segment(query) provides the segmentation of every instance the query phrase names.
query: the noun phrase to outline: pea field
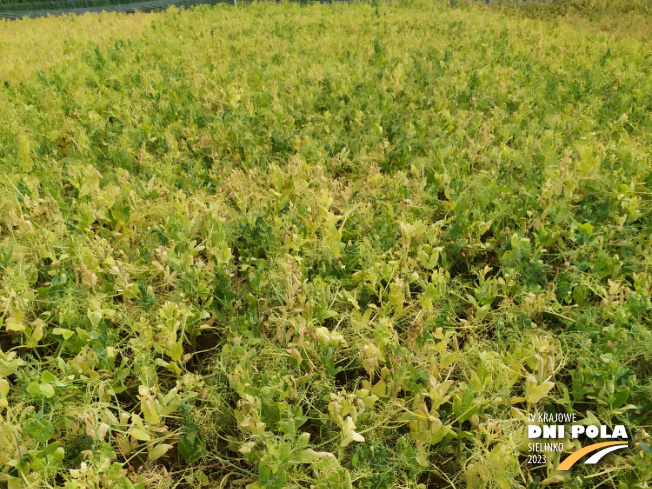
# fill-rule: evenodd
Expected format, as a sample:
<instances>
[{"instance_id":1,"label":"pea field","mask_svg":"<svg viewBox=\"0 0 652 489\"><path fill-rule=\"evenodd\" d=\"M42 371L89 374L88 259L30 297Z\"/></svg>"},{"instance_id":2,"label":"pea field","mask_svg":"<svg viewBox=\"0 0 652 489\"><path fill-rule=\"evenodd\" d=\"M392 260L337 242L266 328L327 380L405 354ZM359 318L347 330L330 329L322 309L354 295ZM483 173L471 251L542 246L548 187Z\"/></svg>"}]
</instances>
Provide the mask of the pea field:
<instances>
[{"instance_id":1,"label":"pea field","mask_svg":"<svg viewBox=\"0 0 652 489\"><path fill-rule=\"evenodd\" d=\"M458 1L380 1L327 4L272 3L226 4L148 14L98 14L0 22L0 488L209 488L278 489L581 488L645 489L652 484L652 11L649 1L566 0L528 5L498 5ZM595 440L565 438L535 464L529 458L528 420L543 413L566 413L585 425L625 426L628 446L593 465L579 463L566 473L555 469L568 455Z\"/></svg>"}]
</instances>

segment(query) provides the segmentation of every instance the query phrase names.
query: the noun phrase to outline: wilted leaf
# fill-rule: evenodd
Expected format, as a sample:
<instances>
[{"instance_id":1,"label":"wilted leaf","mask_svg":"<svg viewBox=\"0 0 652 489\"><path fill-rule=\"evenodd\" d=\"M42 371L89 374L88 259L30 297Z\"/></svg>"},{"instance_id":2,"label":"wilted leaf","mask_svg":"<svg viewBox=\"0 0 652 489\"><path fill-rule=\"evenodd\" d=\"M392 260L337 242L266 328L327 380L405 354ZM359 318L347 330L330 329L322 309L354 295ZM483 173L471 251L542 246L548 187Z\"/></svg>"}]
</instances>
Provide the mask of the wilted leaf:
<instances>
[{"instance_id":1,"label":"wilted leaf","mask_svg":"<svg viewBox=\"0 0 652 489\"><path fill-rule=\"evenodd\" d=\"M558 484L564 482L565 478L563 475L555 475L545 479L538 484L541 486L545 486L553 484Z\"/></svg>"}]
</instances>

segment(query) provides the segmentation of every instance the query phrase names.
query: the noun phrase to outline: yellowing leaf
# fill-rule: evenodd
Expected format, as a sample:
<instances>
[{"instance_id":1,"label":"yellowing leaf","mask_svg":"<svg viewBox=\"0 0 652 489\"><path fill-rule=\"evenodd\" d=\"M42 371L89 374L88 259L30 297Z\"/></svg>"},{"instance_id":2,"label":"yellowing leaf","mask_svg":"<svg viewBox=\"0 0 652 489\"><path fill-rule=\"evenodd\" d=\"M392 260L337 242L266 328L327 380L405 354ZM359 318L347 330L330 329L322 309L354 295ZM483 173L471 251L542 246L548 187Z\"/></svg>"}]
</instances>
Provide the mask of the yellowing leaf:
<instances>
[{"instance_id":1,"label":"yellowing leaf","mask_svg":"<svg viewBox=\"0 0 652 489\"><path fill-rule=\"evenodd\" d=\"M13 477L9 476L8 482L7 489L23 489L25 486L22 479L19 477Z\"/></svg>"},{"instance_id":2,"label":"yellowing leaf","mask_svg":"<svg viewBox=\"0 0 652 489\"><path fill-rule=\"evenodd\" d=\"M448 425L440 426L431 434L428 440L428 444L436 444L440 442L452 431L452 427Z\"/></svg>"},{"instance_id":3,"label":"yellowing leaf","mask_svg":"<svg viewBox=\"0 0 652 489\"><path fill-rule=\"evenodd\" d=\"M355 424L351 416L347 416L342 426L342 432L343 438L340 447L346 447L353 441L360 442L364 442L365 438L361 435L355 431Z\"/></svg>"},{"instance_id":4,"label":"yellowing leaf","mask_svg":"<svg viewBox=\"0 0 652 489\"><path fill-rule=\"evenodd\" d=\"M43 384L39 385L39 387L40 392L47 398L51 398L55 395L55 391L53 386L50 384Z\"/></svg>"},{"instance_id":5,"label":"yellowing leaf","mask_svg":"<svg viewBox=\"0 0 652 489\"><path fill-rule=\"evenodd\" d=\"M97 438L102 441L105 437L109 429L109 425L105 423L101 423L97 430Z\"/></svg>"},{"instance_id":6,"label":"yellowing leaf","mask_svg":"<svg viewBox=\"0 0 652 489\"><path fill-rule=\"evenodd\" d=\"M538 402L545 397L552 388L554 388L554 383L550 382L544 382L543 384L536 386L536 383L531 382L529 379L526 383L526 389L525 398L528 403L534 404Z\"/></svg>"},{"instance_id":7,"label":"yellowing leaf","mask_svg":"<svg viewBox=\"0 0 652 489\"><path fill-rule=\"evenodd\" d=\"M63 336L64 340L66 340L72 337L75 333L72 331L62 328L53 328L52 333L58 336Z\"/></svg>"},{"instance_id":8,"label":"yellowing leaf","mask_svg":"<svg viewBox=\"0 0 652 489\"><path fill-rule=\"evenodd\" d=\"M158 459L165 455L174 445L168 444L163 443L156 446L149 451L148 458L150 462Z\"/></svg>"},{"instance_id":9,"label":"yellowing leaf","mask_svg":"<svg viewBox=\"0 0 652 489\"><path fill-rule=\"evenodd\" d=\"M256 441L249 441L251 442L242 443L242 445L238 448L238 452L246 454L248 454L252 451L256 444Z\"/></svg>"},{"instance_id":10,"label":"yellowing leaf","mask_svg":"<svg viewBox=\"0 0 652 489\"><path fill-rule=\"evenodd\" d=\"M299 452L296 459L296 462L301 463L309 463L313 462L322 458L328 458L335 459L335 457L332 453L328 452L317 452L311 449L306 449Z\"/></svg>"},{"instance_id":11,"label":"yellowing leaf","mask_svg":"<svg viewBox=\"0 0 652 489\"><path fill-rule=\"evenodd\" d=\"M44 335L45 323L42 319L38 319L31 323L33 328L26 342L26 346L29 348L35 348Z\"/></svg>"},{"instance_id":12,"label":"yellowing leaf","mask_svg":"<svg viewBox=\"0 0 652 489\"><path fill-rule=\"evenodd\" d=\"M15 460L10 458L6 455L2 453L0 453L0 463L4 465L8 465L15 466L18 462Z\"/></svg>"},{"instance_id":13,"label":"yellowing leaf","mask_svg":"<svg viewBox=\"0 0 652 489\"><path fill-rule=\"evenodd\" d=\"M9 317L5 322L5 329L8 331L17 332L21 332L25 331L26 327L26 326L22 321L18 320L14 317Z\"/></svg>"},{"instance_id":14,"label":"yellowing leaf","mask_svg":"<svg viewBox=\"0 0 652 489\"><path fill-rule=\"evenodd\" d=\"M183 346L181 341L175 341L166 349L166 353L169 355L172 360L176 362L180 360L183 354Z\"/></svg>"},{"instance_id":15,"label":"yellowing leaf","mask_svg":"<svg viewBox=\"0 0 652 489\"><path fill-rule=\"evenodd\" d=\"M386 395L386 383L385 381L381 379L373 386L372 390L372 394L373 394L379 397L385 397Z\"/></svg>"},{"instance_id":16,"label":"yellowing leaf","mask_svg":"<svg viewBox=\"0 0 652 489\"><path fill-rule=\"evenodd\" d=\"M119 435L115 438L119 449L122 455L126 457L127 456L132 452L132 448L131 444L127 438L127 437L120 435Z\"/></svg>"},{"instance_id":17,"label":"yellowing leaf","mask_svg":"<svg viewBox=\"0 0 652 489\"><path fill-rule=\"evenodd\" d=\"M149 441L151 440L151 436L143 430L139 428L132 428L128 431L130 435L138 440L143 441Z\"/></svg>"}]
</instances>

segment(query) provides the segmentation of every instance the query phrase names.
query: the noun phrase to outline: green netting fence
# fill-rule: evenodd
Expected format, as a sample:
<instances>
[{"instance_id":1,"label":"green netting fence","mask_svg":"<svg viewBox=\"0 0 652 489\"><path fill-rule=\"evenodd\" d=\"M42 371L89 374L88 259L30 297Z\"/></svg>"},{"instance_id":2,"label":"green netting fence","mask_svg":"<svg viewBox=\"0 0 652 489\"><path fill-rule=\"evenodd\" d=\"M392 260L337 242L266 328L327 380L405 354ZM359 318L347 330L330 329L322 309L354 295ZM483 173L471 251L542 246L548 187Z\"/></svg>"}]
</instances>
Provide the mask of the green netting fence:
<instances>
[{"instance_id":1,"label":"green netting fence","mask_svg":"<svg viewBox=\"0 0 652 489\"><path fill-rule=\"evenodd\" d=\"M143 0L139 1L121 0L46 0L42 1L24 0L0 0L0 19L20 19L26 17L32 18L53 15L83 14L89 12L124 12L128 13L141 12L152 12L164 10L173 5L185 8L203 4L232 3L251 0ZM526 2L554 2L560 0L477 0L484 3L499 2L521 3ZM347 0L294 0L303 3L331 3L335 1L349 1ZM447 0L454 4L459 0Z\"/></svg>"},{"instance_id":2,"label":"green netting fence","mask_svg":"<svg viewBox=\"0 0 652 489\"><path fill-rule=\"evenodd\" d=\"M123 0L117 4L114 0L51 0L49 1L0 3L0 19L20 19L26 17L30 18L74 14L83 14L89 12L124 12L128 13L141 12L152 12L164 10L171 6L188 7L203 4L228 3L234 3L234 0L153 0L135 1Z\"/></svg>"},{"instance_id":3,"label":"green netting fence","mask_svg":"<svg viewBox=\"0 0 652 489\"><path fill-rule=\"evenodd\" d=\"M83 14L89 12L152 12L164 10L171 6L186 8L198 5L205 4L248 2L253 0L42 0L38 1L30 0L0 0L0 19L20 19L26 17L42 17L53 15ZM634 11L647 14L652 13L652 0L437 0L448 1L453 4L469 1L476 1L480 3L521 4L537 8L545 3L564 14L564 7L570 7L576 10L592 10L598 5L598 10L608 10L607 5L618 4L618 11ZM301 3L327 3L352 0L289 0Z\"/></svg>"},{"instance_id":4,"label":"green netting fence","mask_svg":"<svg viewBox=\"0 0 652 489\"><path fill-rule=\"evenodd\" d=\"M229 3L233 4L242 0L148 0L140 1L118 0L119 4L114 0L65 0L29 1L14 0L4 3L0 0L0 19L20 19L26 17L30 18L74 14L83 14L89 12L124 12L128 13L141 12L154 12L164 10L171 6L181 7L185 8L205 4ZM345 1L343 0L316 0L321 3L332 3L332 1Z\"/></svg>"}]
</instances>

